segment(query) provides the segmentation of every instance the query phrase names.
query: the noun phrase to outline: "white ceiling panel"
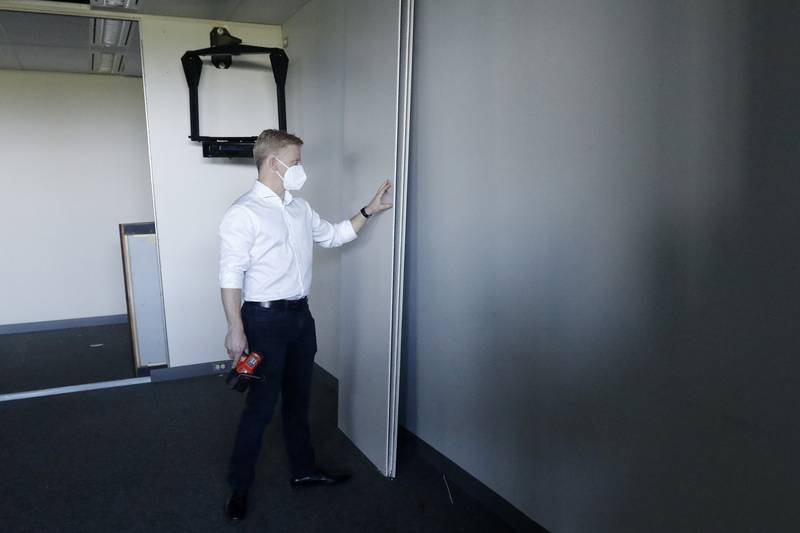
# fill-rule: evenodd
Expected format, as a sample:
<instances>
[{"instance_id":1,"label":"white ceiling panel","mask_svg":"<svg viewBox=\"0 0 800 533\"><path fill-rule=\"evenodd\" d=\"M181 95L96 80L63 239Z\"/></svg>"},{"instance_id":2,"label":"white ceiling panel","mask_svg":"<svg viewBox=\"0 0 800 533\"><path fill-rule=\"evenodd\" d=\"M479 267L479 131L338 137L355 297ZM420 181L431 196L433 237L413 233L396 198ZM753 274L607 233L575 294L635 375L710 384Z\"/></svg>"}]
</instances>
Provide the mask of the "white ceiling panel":
<instances>
[{"instance_id":1,"label":"white ceiling panel","mask_svg":"<svg viewBox=\"0 0 800 533\"><path fill-rule=\"evenodd\" d=\"M98 73L141 77L138 23L111 19L16 12L0 11L0 68L13 69L84 73ZM111 64L112 68L99 68L100 63ZM113 54L110 60L108 54ZM94 65L92 59L94 53Z\"/></svg>"},{"instance_id":2,"label":"white ceiling panel","mask_svg":"<svg viewBox=\"0 0 800 533\"><path fill-rule=\"evenodd\" d=\"M98 44L91 44L95 33L93 18L7 11L0 11L0 68L11 69L48 70L67 72L97 72ZM309 0L139 0L136 9L127 10L146 14L267 24L282 24L300 9ZM141 76L138 23L133 22L126 46L118 46L123 41L117 40L114 52L125 57L116 56L114 65L122 65L122 70L114 68L114 74ZM96 69L92 70L92 55L94 51Z\"/></svg>"},{"instance_id":3,"label":"white ceiling panel","mask_svg":"<svg viewBox=\"0 0 800 533\"><path fill-rule=\"evenodd\" d=\"M267 24L283 24L309 0L140 0L136 6L123 11L155 15L181 17ZM93 9L99 1L92 4Z\"/></svg>"},{"instance_id":4,"label":"white ceiling panel","mask_svg":"<svg viewBox=\"0 0 800 533\"><path fill-rule=\"evenodd\" d=\"M231 20L241 22L255 22L269 24L282 24L303 7L309 0L263 1L265 0L239 0L238 4L235 10L232 14Z\"/></svg>"},{"instance_id":5,"label":"white ceiling panel","mask_svg":"<svg viewBox=\"0 0 800 533\"><path fill-rule=\"evenodd\" d=\"M73 48L43 47L29 46L20 46L15 49L20 62L22 70L32 70L66 72L80 72L84 73L89 72L89 57L86 51Z\"/></svg>"},{"instance_id":6,"label":"white ceiling panel","mask_svg":"<svg viewBox=\"0 0 800 533\"><path fill-rule=\"evenodd\" d=\"M88 33L88 23L86 18L20 12L0 11L0 25L3 29L0 33L0 37L5 43L9 43L25 45L29 44L41 46L74 46L80 43L86 44Z\"/></svg>"},{"instance_id":7,"label":"white ceiling panel","mask_svg":"<svg viewBox=\"0 0 800 533\"><path fill-rule=\"evenodd\" d=\"M136 11L142 13L169 16L208 19L231 20L229 18L239 4L239 0L140 0L139 7ZM266 4L271 4L274 2L263 2Z\"/></svg>"},{"instance_id":8,"label":"white ceiling panel","mask_svg":"<svg viewBox=\"0 0 800 533\"><path fill-rule=\"evenodd\" d=\"M16 52L13 48L9 46L5 46L0 42L0 69L20 69L21 67L18 61L16 56Z\"/></svg>"},{"instance_id":9,"label":"white ceiling panel","mask_svg":"<svg viewBox=\"0 0 800 533\"><path fill-rule=\"evenodd\" d=\"M141 59L139 53L135 54L130 54L126 56L124 62L123 69L119 74L128 76L141 77L142 73Z\"/></svg>"}]
</instances>

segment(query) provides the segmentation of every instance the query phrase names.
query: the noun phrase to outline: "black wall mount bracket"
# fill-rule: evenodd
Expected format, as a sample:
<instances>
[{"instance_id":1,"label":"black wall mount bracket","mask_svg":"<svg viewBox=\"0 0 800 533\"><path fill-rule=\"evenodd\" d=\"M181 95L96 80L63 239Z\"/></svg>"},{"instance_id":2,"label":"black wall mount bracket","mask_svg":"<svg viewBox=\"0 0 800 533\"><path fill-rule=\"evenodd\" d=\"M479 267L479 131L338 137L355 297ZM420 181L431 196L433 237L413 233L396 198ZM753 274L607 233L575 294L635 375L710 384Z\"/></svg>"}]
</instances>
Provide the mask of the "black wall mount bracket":
<instances>
[{"instance_id":1,"label":"black wall mount bracket","mask_svg":"<svg viewBox=\"0 0 800 533\"><path fill-rule=\"evenodd\" d=\"M183 68L189 91L190 121L190 140L202 143L204 157L252 157L253 145L258 137L204 136L199 135L198 90L203 64L201 57L210 55L215 68L228 69L232 63L232 57L247 54L268 54L276 85L279 129L286 132L286 119L285 86L289 61L283 49L246 45L241 43L241 39L232 36L223 28L218 27L211 31L211 47L203 49L185 52L181 58Z\"/></svg>"}]
</instances>

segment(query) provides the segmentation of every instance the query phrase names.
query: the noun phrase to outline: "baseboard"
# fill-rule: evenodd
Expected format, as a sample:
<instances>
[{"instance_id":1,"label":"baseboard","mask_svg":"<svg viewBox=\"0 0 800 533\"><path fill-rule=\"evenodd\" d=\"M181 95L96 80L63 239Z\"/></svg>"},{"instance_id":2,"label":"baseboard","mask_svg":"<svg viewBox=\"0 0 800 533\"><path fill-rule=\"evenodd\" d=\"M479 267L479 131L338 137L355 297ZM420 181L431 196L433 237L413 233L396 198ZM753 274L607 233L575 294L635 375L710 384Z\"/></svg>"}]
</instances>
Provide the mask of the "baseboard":
<instances>
[{"instance_id":1,"label":"baseboard","mask_svg":"<svg viewBox=\"0 0 800 533\"><path fill-rule=\"evenodd\" d=\"M140 377L138 378L133 378L100 382L82 384L19 392L12 393L0 394L0 402L26 399L80 392L128 386L147 383L151 382L149 377Z\"/></svg>"},{"instance_id":2,"label":"baseboard","mask_svg":"<svg viewBox=\"0 0 800 533\"><path fill-rule=\"evenodd\" d=\"M501 496L410 431L400 425L398 446L402 448L403 455L411 454L428 462L445 475L449 483L458 487L473 498L495 513L515 531L529 533L548 533L546 529L531 519Z\"/></svg>"},{"instance_id":3,"label":"baseboard","mask_svg":"<svg viewBox=\"0 0 800 533\"><path fill-rule=\"evenodd\" d=\"M176 380L211 375L218 375L226 373L230 370L231 360L227 359L223 360L175 367L157 368L151 369L150 374L152 382L156 382Z\"/></svg>"},{"instance_id":4,"label":"baseboard","mask_svg":"<svg viewBox=\"0 0 800 533\"><path fill-rule=\"evenodd\" d=\"M35 322L23 323L0 325L0 334L26 333L93 326L120 324L124 324L128 323L128 314L121 314L119 315L112 315L58 320Z\"/></svg>"},{"instance_id":5,"label":"baseboard","mask_svg":"<svg viewBox=\"0 0 800 533\"><path fill-rule=\"evenodd\" d=\"M219 375L227 373L230 369L231 361L227 359L218 361L173 367L152 368L149 372L152 382L156 382L176 380L211 375ZM338 380L323 368L315 363L315 373L327 384L333 386L338 386Z\"/></svg>"},{"instance_id":6,"label":"baseboard","mask_svg":"<svg viewBox=\"0 0 800 533\"><path fill-rule=\"evenodd\" d=\"M166 364L161 364L157 365L148 366L140 367L136 368L136 377L149 377L154 370L169 368Z\"/></svg>"}]
</instances>

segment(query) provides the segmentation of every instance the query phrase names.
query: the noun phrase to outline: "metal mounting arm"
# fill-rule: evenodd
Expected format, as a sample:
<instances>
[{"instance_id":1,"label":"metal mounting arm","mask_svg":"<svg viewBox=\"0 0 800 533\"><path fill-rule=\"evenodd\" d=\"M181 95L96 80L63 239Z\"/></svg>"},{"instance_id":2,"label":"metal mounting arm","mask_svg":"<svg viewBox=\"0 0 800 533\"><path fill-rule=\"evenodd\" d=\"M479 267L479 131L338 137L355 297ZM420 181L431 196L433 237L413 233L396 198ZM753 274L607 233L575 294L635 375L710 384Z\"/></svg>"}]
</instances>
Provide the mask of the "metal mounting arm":
<instances>
[{"instance_id":1,"label":"metal mounting arm","mask_svg":"<svg viewBox=\"0 0 800 533\"><path fill-rule=\"evenodd\" d=\"M268 54L277 88L277 102L279 129L286 132L286 119L285 86L289 61L283 49L263 47L240 44L225 44L198 50L188 51L181 57L183 68L189 91L190 119L190 139L194 141L203 142L203 157L252 157L252 148L257 137L219 137L201 136L199 132L198 89L203 65L201 56L211 56L217 58L221 56L237 56L245 54ZM223 68L227 67L223 61ZM226 65L230 65L229 59Z\"/></svg>"}]
</instances>

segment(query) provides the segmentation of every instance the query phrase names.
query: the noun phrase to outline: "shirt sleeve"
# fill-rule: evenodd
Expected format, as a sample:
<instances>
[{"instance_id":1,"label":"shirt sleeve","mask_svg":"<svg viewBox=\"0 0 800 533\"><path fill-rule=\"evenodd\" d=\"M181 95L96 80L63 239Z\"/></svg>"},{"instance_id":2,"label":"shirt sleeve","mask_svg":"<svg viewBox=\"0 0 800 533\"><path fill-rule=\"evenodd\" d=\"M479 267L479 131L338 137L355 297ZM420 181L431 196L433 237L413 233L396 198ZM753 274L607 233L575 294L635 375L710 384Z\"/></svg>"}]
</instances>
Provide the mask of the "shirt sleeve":
<instances>
[{"instance_id":1,"label":"shirt sleeve","mask_svg":"<svg viewBox=\"0 0 800 533\"><path fill-rule=\"evenodd\" d=\"M250 266L250 252L255 236L255 225L246 208L238 205L233 205L225 213L219 227L220 251L219 284L221 288L242 289L244 274Z\"/></svg>"},{"instance_id":2,"label":"shirt sleeve","mask_svg":"<svg viewBox=\"0 0 800 533\"><path fill-rule=\"evenodd\" d=\"M327 248L339 247L356 239L357 235L349 219L333 224L322 218L309 205L311 211L313 240L321 246Z\"/></svg>"}]
</instances>

